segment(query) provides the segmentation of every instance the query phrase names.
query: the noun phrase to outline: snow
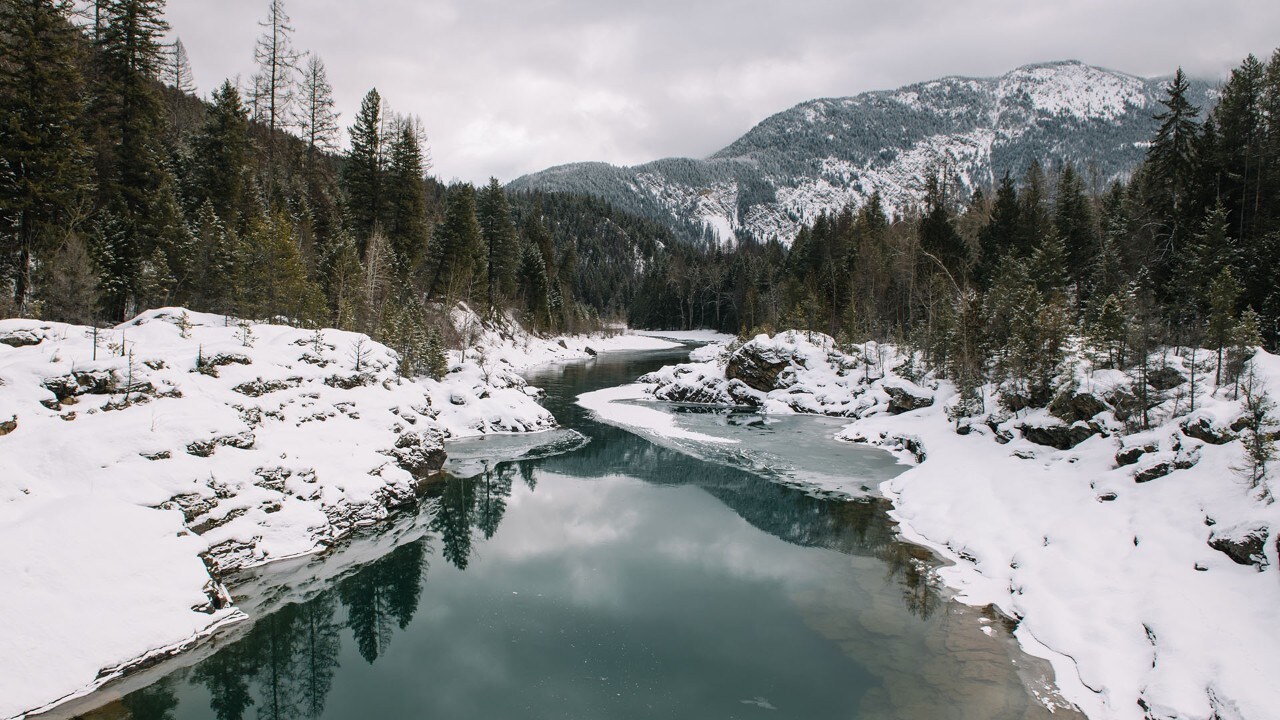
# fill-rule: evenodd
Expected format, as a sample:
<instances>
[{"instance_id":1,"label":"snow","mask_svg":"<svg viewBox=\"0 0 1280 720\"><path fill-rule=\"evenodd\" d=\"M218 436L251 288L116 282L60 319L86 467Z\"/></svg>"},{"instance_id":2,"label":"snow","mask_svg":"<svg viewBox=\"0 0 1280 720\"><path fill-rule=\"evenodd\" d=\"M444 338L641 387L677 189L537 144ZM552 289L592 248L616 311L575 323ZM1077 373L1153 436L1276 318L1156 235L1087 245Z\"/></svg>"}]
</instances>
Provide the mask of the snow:
<instances>
[{"instance_id":1,"label":"snow","mask_svg":"<svg viewBox=\"0 0 1280 720\"><path fill-rule=\"evenodd\" d=\"M312 554L416 501L417 489L445 440L550 430L556 422L517 372L534 364L589 357L591 352L673 347L674 343L644 336L537 338L510 322L486 325L463 305L452 316L466 349L449 351L450 372L441 380L400 378L396 353L358 333L256 324L174 308L148 311L126 324L97 331L80 326L28 320L0 320L0 347L0 477L0 638L0 718L13 717L90 691L142 659L187 648L225 623L243 618L219 582L223 576L272 561Z\"/></svg>"},{"instance_id":2,"label":"snow","mask_svg":"<svg viewBox=\"0 0 1280 720\"><path fill-rule=\"evenodd\" d=\"M679 428L673 417L665 412L635 404L649 399L645 385L632 384L586 393L578 396L577 403L592 412L602 421L645 432L667 439L680 439L711 443L734 444L738 441L689 431Z\"/></svg>"},{"instance_id":3,"label":"snow","mask_svg":"<svg viewBox=\"0 0 1280 720\"><path fill-rule=\"evenodd\" d=\"M635 335L677 341L677 343L685 342L702 343L723 343L731 341L735 336L712 330L701 330L641 330L635 331Z\"/></svg>"},{"instance_id":4,"label":"snow","mask_svg":"<svg viewBox=\"0 0 1280 720\"><path fill-rule=\"evenodd\" d=\"M1220 431L1242 412L1231 387L1214 387L1212 371L1197 373L1197 413L1188 416L1187 382L1153 410L1154 429L1129 435L1108 410L1092 419L1102 431L1065 451L1031 443L1020 429L1064 424L1044 411L975 419L962 436L948 413L957 398L951 384L926 377L901 377L911 359L889 346L838 347L827 336L793 332L752 339L744 348L767 360L787 362L775 389L763 392L726 378L726 355L661 370L642 378L650 395L677 400L696 392L729 403L751 403L767 413L815 412L852 418L838 437L893 448L905 459L919 451L924 460L880 486L906 539L931 547L949 562L938 574L964 603L995 606L1019 621L1016 636L1026 651L1052 662L1061 694L1092 718L1274 718L1273 679L1280 670L1280 558L1276 555L1280 508L1232 471L1243 459L1239 440L1210 444L1185 434L1183 424L1202 417ZM1266 535L1260 566L1241 565L1207 543L1219 534L1233 536L1258 527ZM1082 356L1076 366L1077 391L1103 393L1133 380L1120 371L1096 369ZM1258 350L1250 365L1273 397L1280 394L1280 358ZM905 390L933 404L893 415L891 393ZM1116 451L1137 445L1151 448L1136 464L1118 466ZM1139 482L1134 475L1161 462L1182 464L1166 475ZM1190 369L1183 357L1169 356L1169 365L1186 376ZM984 388L992 409L999 387ZM624 397L641 392L632 385Z\"/></svg>"}]
</instances>

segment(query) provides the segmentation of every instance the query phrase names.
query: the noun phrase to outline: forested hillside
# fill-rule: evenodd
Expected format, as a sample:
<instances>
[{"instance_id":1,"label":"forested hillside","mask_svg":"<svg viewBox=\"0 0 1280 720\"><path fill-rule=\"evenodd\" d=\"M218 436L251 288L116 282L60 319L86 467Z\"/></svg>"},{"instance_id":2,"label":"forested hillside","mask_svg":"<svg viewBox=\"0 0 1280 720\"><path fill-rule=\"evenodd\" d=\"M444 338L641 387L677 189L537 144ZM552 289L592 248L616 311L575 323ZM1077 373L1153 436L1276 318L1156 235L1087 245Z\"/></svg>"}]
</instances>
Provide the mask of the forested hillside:
<instances>
[{"instance_id":1,"label":"forested hillside","mask_svg":"<svg viewBox=\"0 0 1280 720\"><path fill-rule=\"evenodd\" d=\"M254 57L258 70L241 88L229 79L202 100L194 95L191 70L182 41L169 42L163 0L97 0L81 7L66 0L6 0L0 4L0 232L0 314L82 323L121 321L146 308L179 305L197 310L366 332L401 351L412 369L449 328L443 314L455 301L465 301L482 314L513 310L532 329L569 331L594 327L601 313L623 313L635 283L635 270L670 233L640 224L597 203L549 197L522 199L515 215L501 185L442 184L431 177L425 131L419 118L391 113L377 89L370 89L354 119L338 119L324 61L293 46L293 30L281 0L269 0ZM542 206L564 217L547 218Z\"/></svg>"}]
</instances>

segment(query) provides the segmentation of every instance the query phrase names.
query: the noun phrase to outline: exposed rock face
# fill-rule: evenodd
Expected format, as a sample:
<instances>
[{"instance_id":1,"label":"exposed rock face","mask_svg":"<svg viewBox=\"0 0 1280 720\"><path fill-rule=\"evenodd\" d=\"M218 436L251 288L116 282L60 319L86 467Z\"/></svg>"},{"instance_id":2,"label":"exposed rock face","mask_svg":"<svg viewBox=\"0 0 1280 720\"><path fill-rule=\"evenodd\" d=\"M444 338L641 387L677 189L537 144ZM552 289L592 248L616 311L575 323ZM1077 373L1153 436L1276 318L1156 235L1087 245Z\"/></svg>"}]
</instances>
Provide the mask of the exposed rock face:
<instances>
[{"instance_id":1,"label":"exposed rock face","mask_svg":"<svg viewBox=\"0 0 1280 720\"><path fill-rule=\"evenodd\" d=\"M0 334L0 343L12 347L24 347L37 345L42 342L43 337L31 331L25 330L16 330Z\"/></svg>"},{"instance_id":2,"label":"exposed rock face","mask_svg":"<svg viewBox=\"0 0 1280 720\"><path fill-rule=\"evenodd\" d=\"M789 367L791 359L781 357L770 348L761 348L757 343L747 343L729 357L725 373L726 379L740 381L750 388L762 392L768 392L778 387L778 380L783 371Z\"/></svg>"},{"instance_id":3,"label":"exposed rock face","mask_svg":"<svg viewBox=\"0 0 1280 720\"><path fill-rule=\"evenodd\" d=\"M1181 423L1180 427L1183 433L1189 437L1197 439L1210 444L1219 445L1227 443L1234 439L1234 435L1227 429L1218 427L1207 417L1200 415L1189 418Z\"/></svg>"},{"instance_id":4,"label":"exposed rock face","mask_svg":"<svg viewBox=\"0 0 1280 720\"><path fill-rule=\"evenodd\" d=\"M1166 391L1177 387L1186 382L1186 378L1176 370L1170 367L1163 367L1151 371L1147 373L1147 384L1152 388L1158 391Z\"/></svg>"},{"instance_id":5,"label":"exposed rock face","mask_svg":"<svg viewBox=\"0 0 1280 720\"><path fill-rule=\"evenodd\" d=\"M1101 432L1100 427L1094 423L1077 422L1071 425L1051 425L1047 426L1027 425L1018 426L1024 438L1031 442L1055 448L1061 450L1066 450L1074 447L1090 437Z\"/></svg>"},{"instance_id":6,"label":"exposed rock face","mask_svg":"<svg viewBox=\"0 0 1280 720\"><path fill-rule=\"evenodd\" d=\"M1260 571L1269 566L1265 553L1265 544L1269 528L1264 525L1244 525L1212 532L1208 542L1209 546L1225 554L1239 565L1253 565Z\"/></svg>"},{"instance_id":7,"label":"exposed rock face","mask_svg":"<svg viewBox=\"0 0 1280 720\"><path fill-rule=\"evenodd\" d=\"M1052 414L1067 423L1072 423L1089 420L1109 408L1102 400L1090 393L1074 393L1056 397L1049 409Z\"/></svg>"},{"instance_id":8,"label":"exposed rock face","mask_svg":"<svg viewBox=\"0 0 1280 720\"><path fill-rule=\"evenodd\" d=\"M1158 445L1147 443L1149 444L1130 446L1121 448L1115 456L1115 460L1118 467L1131 465L1137 462L1143 455L1156 452L1158 449Z\"/></svg>"},{"instance_id":9,"label":"exposed rock face","mask_svg":"<svg viewBox=\"0 0 1280 720\"><path fill-rule=\"evenodd\" d=\"M18 426L16 414L8 420L0 421L0 436L8 435L16 430Z\"/></svg>"},{"instance_id":10,"label":"exposed rock face","mask_svg":"<svg viewBox=\"0 0 1280 720\"><path fill-rule=\"evenodd\" d=\"M249 397L259 397L265 394L296 387L302 383L302 377L291 377L286 379L264 380L260 378L237 385L232 389Z\"/></svg>"},{"instance_id":11,"label":"exposed rock face","mask_svg":"<svg viewBox=\"0 0 1280 720\"><path fill-rule=\"evenodd\" d=\"M931 406L934 401L933 395L926 390L906 381L894 383L886 383L883 387L885 391L890 397L888 411L892 414L899 414Z\"/></svg>"},{"instance_id":12,"label":"exposed rock face","mask_svg":"<svg viewBox=\"0 0 1280 720\"><path fill-rule=\"evenodd\" d=\"M395 443L395 448L385 452L394 458L399 466L420 480L439 472L446 459L443 442L443 433L433 428L424 430L413 430L402 433Z\"/></svg>"},{"instance_id":13,"label":"exposed rock face","mask_svg":"<svg viewBox=\"0 0 1280 720\"><path fill-rule=\"evenodd\" d=\"M324 380L324 384L335 388L348 390L353 388L367 386L375 383L376 379L372 374L366 373L356 373L349 375L334 375L329 377Z\"/></svg>"}]
</instances>

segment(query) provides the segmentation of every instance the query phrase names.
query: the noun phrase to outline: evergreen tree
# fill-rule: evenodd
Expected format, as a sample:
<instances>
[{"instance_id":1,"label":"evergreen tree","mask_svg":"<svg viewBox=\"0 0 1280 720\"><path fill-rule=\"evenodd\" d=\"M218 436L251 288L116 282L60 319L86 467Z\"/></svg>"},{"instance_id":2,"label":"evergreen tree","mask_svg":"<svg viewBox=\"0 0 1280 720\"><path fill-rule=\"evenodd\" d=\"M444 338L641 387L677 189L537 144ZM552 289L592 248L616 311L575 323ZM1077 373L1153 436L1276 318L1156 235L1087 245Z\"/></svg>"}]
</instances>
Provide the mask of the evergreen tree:
<instances>
[{"instance_id":1,"label":"evergreen tree","mask_svg":"<svg viewBox=\"0 0 1280 720\"><path fill-rule=\"evenodd\" d=\"M1020 209L1016 187L1010 174L1006 171L996 192L989 221L979 234L979 252L978 263L975 269L975 279L982 288L989 288L994 279L994 274L1002 259L1009 253L1013 252L1017 246L1021 222Z\"/></svg>"},{"instance_id":2,"label":"evergreen tree","mask_svg":"<svg viewBox=\"0 0 1280 720\"><path fill-rule=\"evenodd\" d=\"M488 291L487 304L490 311L494 311L504 299L512 296L515 291L516 274L521 260L519 238L511 218L509 205L504 190L496 178L491 178L487 186L480 191L477 206L479 227L486 252L485 259Z\"/></svg>"},{"instance_id":3,"label":"evergreen tree","mask_svg":"<svg viewBox=\"0 0 1280 720\"><path fill-rule=\"evenodd\" d=\"M1236 325L1236 308L1242 291L1229 266L1224 267L1213 280L1208 293L1208 339L1217 352L1217 361L1215 373L1215 383L1220 385L1223 381L1222 371L1224 351L1230 342Z\"/></svg>"},{"instance_id":4,"label":"evergreen tree","mask_svg":"<svg viewBox=\"0 0 1280 720\"><path fill-rule=\"evenodd\" d=\"M79 130L81 80L77 64L75 31L69 21L70 3L59 0L7 0L0 4L0 115L0 280L9 281L15 312L27 315L32 288L32 269L39 256L64 244L74 209L88 189L87 151Z\"/></svg>"},{"instance_id":5,"label":"evergreen tree","mask_svg":"<svg viewBox=\"0 0 1280 720\"><path fill-rule=\"evenodd\" d=\"M1165 91L1167 96L1159 102L1167 109L1154 117L1161 124L1147 154L1149 204L1157 219L1156 255L1153 259L1153 279L1158 287L1167 293L1176 257L1182 250L1195 182L1195 145L1199 126L1196 119L1200 109L1191 104L1187 96L1190 86L1180 67Z\"/></svg>"},{"instance_id":6,"label":"evergreen tree","mask_svg":"<svg viewBox=\"0 0 1280 720\"><path fill-rule=\"evenodd\" d=\"M393 266L404 276L422 261L428 242L428 231L426 213L426 201L423 185L424 167L420 139L412 121L403 118L395 125L390 143L388 170L385 177L386 217L386 234L394 254Z\"/></svg>"},{"instance_id":7,"label":"evergreen tree","mask_svg":"<svg viewBox=\"0 0 1280 720\"><path fill-rule=\"evenodd\" d=\"M368 240L383 216L384 201L382 183L383 164L382 111L382 101L377 89L368 92L364 98L354 124L349 129L351 148L342 172L342 183L346 198L346 227L353 238L362 258Z\"/></svg>"},{"instance_id":8,"label":"evergreen tree","mask_svg":"<svg viewBox=\"0 0 1280 720\"><path fill-rule=\"evenodd\" d=\"M241 102L239 92L229 80L213 93L204 126L192 143L195 156L195 166L192 172L194 182L188 191L195 206L208 202L223 221L238 228L246 209L247 177L252 146L248 134L248 114Z\"/></svg>"},{"instance_id":9,"label":"evergreen tree","mask_svg":"<svg viewBox=\"0 0 1280 720\"><path fill-rule=\"evenodd\" d=\"M474 188L468 183L456 183L448 188L447 203L444 217L434 233L428 263L429 295L447 300L470 300L478 279L482 288L485 275L482 268L477 274L477 255L483 258L483 246L477 221Z\"/></svg>"},{"instance_id":10,"label":"evergreen tree","mask_svg":"<svg viewBox=\"0 0 1280 720\"><path fill-rule=\"evenodd\" d=\"M1070 163L1064 168L1059 180L1054 209L1054 229L1064 244L1069 281L1077 288L1077 302L1082 304L1088 300L1089 292L1090 268L1098 253L1092 208L1085 192L1083 181Z\"/></svg>"},{"instance_id":11,"label":"evergreen tree","mask_svg":"<svg viewBox=\"0 0 1280 720\"><path fill-rule=\"evenodd\" d=\"M920 247L941 265L957 281L966 274L968 262L968 252L963 240L956 231L952 223L950 210L941 181L935 174L926 179L925 210L919 224Z\"/></svg>"}]
</instances>

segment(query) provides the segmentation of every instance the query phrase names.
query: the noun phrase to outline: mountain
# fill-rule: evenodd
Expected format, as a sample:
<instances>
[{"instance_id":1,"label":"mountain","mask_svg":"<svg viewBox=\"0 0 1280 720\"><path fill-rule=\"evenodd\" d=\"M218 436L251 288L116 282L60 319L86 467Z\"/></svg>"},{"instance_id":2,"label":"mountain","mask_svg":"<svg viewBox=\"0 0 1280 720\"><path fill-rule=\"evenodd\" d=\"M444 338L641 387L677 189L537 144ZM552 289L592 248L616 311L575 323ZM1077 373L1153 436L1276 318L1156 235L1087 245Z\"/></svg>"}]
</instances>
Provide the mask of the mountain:
<instances>
[{"instance_id":1,"label":"mountain","mask_svg":"<svg viewBox=\"0 0 1280 720\"><path fill-rule=\"evenodd\" d=\"M788 245L800 226L823 212L862 202L877 190L890 210L901 210L922 198L925 175L937 169L966 193L990 186L1007 170L1018 176L1036 158L1047 166L1070 161L1099 183L1127 178L1142 158L1154 128L1165 79L1147 79L1071 61L1027 65L995 78L952 77L844 98L811 100L768 118L727 147L706 159L668 158L633 167L618 167L603 163L574 163L517 178L508 187L514 191L542 190L594 195L628 211L669 224L680 237L710 235L729 244L746 232L760 241L775 237ZM1194 85L1194 101L1207 110L1214 96L1207 82Z\"/></svg>"}]
</instances>

